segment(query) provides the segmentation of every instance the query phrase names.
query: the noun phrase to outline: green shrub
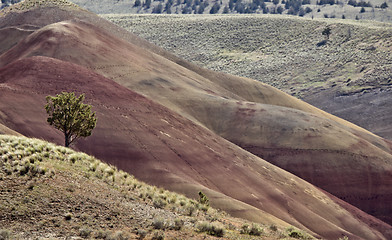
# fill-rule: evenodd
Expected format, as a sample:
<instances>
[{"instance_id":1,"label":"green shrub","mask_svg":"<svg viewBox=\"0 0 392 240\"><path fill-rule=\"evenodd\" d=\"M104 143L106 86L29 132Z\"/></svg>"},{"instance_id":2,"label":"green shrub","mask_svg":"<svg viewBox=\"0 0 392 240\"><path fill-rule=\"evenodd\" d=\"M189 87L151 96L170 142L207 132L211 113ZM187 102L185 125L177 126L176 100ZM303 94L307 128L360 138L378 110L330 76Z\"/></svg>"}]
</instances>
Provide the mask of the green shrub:
<instances>
[{"instance_id":1,"label":"green shrub","mask_svg":"<svg viewBox=\"0 0 392 240\"><path fill-rule=\"evenodd\" d=\"M249 234L249 225L248 224L244 224L241 228L240 233L243 234Z\"/></svg>"},{"instance_id":2,"label":"green shrub","mask_svg":"<svg viewBox=\"0 0 392 240\"><path fill-rule=\"evenodd\" d=\"M259 236L263 233L263 229L259 226L256 224L252 224L252 226L247 225L249 224L244 224L241 229L240 232L242 234L246 234L255 236Z\"/></svg>"},{"instance_id":3,"label":"green shrub","mask_svg":"<svg viewBox=\"0 0 392 240\"><path fill-rule=\"evenodd\" d=\"M79 229L79 236L83 238L89 238L91 234L92 230L88 227L83 227Z\"/></svg>"},{"instance_id":4,"label":"green shrub","mask_svg":"<svg viewBox=\"0 0 392 240\"><path fill-rule=\"evenodd\" d=\"M290 227L286 229L287 233L288 236L293 238L300 239L314 239L311 236L293 227Z\"/></svg>"},{"instance_id":5,"label":"green shrub","mask_svg":"<svg viewBox=\"0 0 392 240\"><path fill-rule=\"evenodd\" d=\"M196 210L196 208L192 205L188 205L190 206L187 206L185 210L186 210L186 215L191 216L193 215Z\"/></svg>"},{"instance_id":6,"label":"green shrub","mask_svg":"<svg viewBox=\"0 0 392 240\"><path fill-rule=\"evenodd\" d=\"M7 240L11 238L11 232L9 230L1 229L0 230L0 240Z\"/></svg>"},{"instance_id":7,"label":"green shrub","mask_svg":"<svg viewBox=\"0 0 392 240\"><path fill-rule=\"evenodd\" d=\"M64 217L66 221L67 220L68 221L72 219L72 214L71 213L67 213Z\"/></svg>"},{"instance_id":8,"label":"green shrub","mask_svg":"<svg viewBox=\"0 0 392 240\"><path fill-rule=\"evenodd\" d=\"M152 236L152 240L163 240L164 238L164 233L160 231L156 231L158 232L155 232L153 238Z\"/></svg>"},{"instance_id":9,"label":"green shrub","mask_svg":"<svg viewBox=\"0 0 392 240\"><path fill-rule=\"evenodd\" d=\"M167 204L168 203L164 200L160 198L156 199L154 199L153 204L155 208L159 208L163 209Z\"/></svg>"},{"instance_id":10,"label":"green shrub","mask_svg":"<svg viewBox=\"0 0 392 240\"><path fill-rule=\"evenodd\" d=\"M198 224L197 224L196 228L197 228L199 232L205 232L210 235L219 237L223 237L224 235L225 230L224 229L222 226L218 226L216 223L202 222Z\"/></svg>"},{"instance_id":11,"label":"green shrub","mask_svg":"<svg viewBox=\"0 0 392 240\"><path fill-rule=\"evenodd\" d=\"M109 240L128 240L129 238L129 236L123 232L121 231L117 231L107 240L111 239Z\"/></svg>"},{"instance_id":12,"label":"green shrub","mask_svg":"<svg viewBox=\"0 0 392 240\"><path fill-rule=\"evenodd\" d=\"M269 229L270 227L270 230L275 231L279 230L278 229L276 225L275 224L271 224L273 225L270 225Z\"/></svg>"},{"instance_id":13,"label":"green shrub","mask_svg":"<svg viewBox=\"0 0 392 240\"><path fill-rule=\"evenodd\" d=\"M252 224L251 229L250 227L249 235L258 236L259 236L263 233L263 229L258 225L256 224Z\"/></svg>"},{"instance_id":14,"label":"green shrub","mask_svg":"<svg viewBox=\"0 0 392 240\"><path fill-rule=\"evenodd\" d=\"M184 224L184 221L182 219L178 219L178 218L174 220L174 225L173 229L178 231L181 230Z\"/></svg>"},{"instance_id":15,"label":"green shrub","mask_svg":"<svg viewBox=\"0 0 392 240\"><path fill-rule=\"evenodd\" d=\"M160 229L162 230L166 228L166 224L164 220L165 219L159 218L155 218L157 219L154 219L153 223L153 227L156 229Z\"/></svg>"},{"instance_id":16,"label":"green shrub","mask_svg":"<svg viewBox=\"0 0 392 240\"><path fill-rule=\"evenodd\" d=\"M350 239L346 236L342 236L344 237L337 239L340 240L348 240Z\"/></svg>"},{"instance_id":17,"label":"green shrub","mask_svg":"<svg viewBox=\"0 0 392 240\"><path fill-rule=\"evenodd\" d=\"M137 231L137 235L138 235L140 240L145 238L147 234L147 231L143 229L138 229Z\"/></svg>"}]
</instances>

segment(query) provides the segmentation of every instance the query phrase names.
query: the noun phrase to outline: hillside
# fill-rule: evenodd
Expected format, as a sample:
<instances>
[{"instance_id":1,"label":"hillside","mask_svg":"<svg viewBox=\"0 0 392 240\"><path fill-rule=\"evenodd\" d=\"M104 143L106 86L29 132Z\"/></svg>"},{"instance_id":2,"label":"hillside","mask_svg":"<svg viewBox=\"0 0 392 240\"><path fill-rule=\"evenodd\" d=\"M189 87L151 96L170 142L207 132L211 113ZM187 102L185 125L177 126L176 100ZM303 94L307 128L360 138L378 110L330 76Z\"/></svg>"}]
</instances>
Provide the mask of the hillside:
<instances>
[{"instance_id":1,"label":"hillside","mask_svg":"<svg viewBox=\"0 0 392 240\"><path fill-rule=\"evenodd\" d=\"M198 191L203 190L210 198L212 205L223 209L233 215L264 223L285 226L293 225L325 238L338 238L345 235L351 238L378 239L388 239L391 226L338 199L303 180L269 163L226 140L230 140L246 149L271 154L278 160L288 161L284 156L294 156L286 167L290 172L300 171L312 182L385 221L390 221L390 179L391 143L357 126L319 110L272 87L250 79L241 78L202 69L115 27L97 16L77 8L51 6L6 13L0 20L0 26L4 27L34 25L38 29L26 37L20 37L16 45L0 55L0 108L2 112L0 123L25 135L46 139L58 143L62 142L62 135L48 125L43 107L46 95L53 95L61 91L74 91L86 94L86 98L98 115L98 125L92 136L84 141L80 141L75 147L108 162L146 182L180 192L190 197L196 197ZM363 179L364 173L370 177Z\"/></svg>"},{"instance_id":2,"label":"hillside","mask_svg":"<svg viewBox=\"0 0 392 240\"><path fill-rule=\"evenodd\" d=\"M392 4L391 1L379 0L369 0L371 1L355 0L266 0L262 1L258 0L224 0L218 1L180 0L164 0L160 1L140 0L125 1L123 0L104 0L99 2L90 0L73 0L73 2L93 12L100 14L144 14L148 13L163 14L181 14L185 15L190 14L249 14L276 15L291 15L298 16L310 19L317 18L329 18L365 20L373 20L385 22L392 22L391 18L392 14L391 9Z\"/></svg>"},{"instance_id":3,"label":"hillside","mask_svg":"<svg viewBox=\"0 0 392 240\"><path fill-rule=\"evenodd\" d=\"M207 0L162 0L158 1L144 0L133 0L129 1L121 0L103 0L99 1L87 0L72 0L72 2L90 11L100 14L164 14L181 14L185 15L190 14L251 14L274 15L289 15L298 16L306 18L330 18L364 20L372 20L384 22L391 22L392 11L391 9L392 1L380 0L371 0L367 1L361 0L223 0L219 1ZM0 4L0 8L11 8L21 0L2 0ZM39 0L34 1L39 4Z\"/></svg>"},{"instance_id":4,"label":"hillside","mask_svg":"<svg viewBox=\"0 0 392 240\"><path fill-rule=\"evenodd\" d=\"M13 90L1 92L1 108L10 119L6 120L9 125L28 136L34 136L60 143L64 140L61 135L45 123L45 114L42 108L46 94L54 95L57 87L67 91L74 89L85 93L89 103L93 105L99 120L93 136L76 144L77 148L95 155L125 171L132 173L139 179L195 197L198 191L202 190L207 193L213 206L221 207L231 214L267 224L275 224L281 226L290 226L279 218L302 228L315 229L328 237L351 236L348 231L341 232L337 229L330 235L335 224L343 220L352 229L371 238L374 230L368 231L366 225L356 222L360 219L370 224L376 224L381 231L385 232L388 226L356 210L352 214L335 203L336 199L329 197L304 181L253 156L200 127L134 93L80 67L49 58L36 57L16 62L3 69L1 73L7 80L1 82ZM337 209L341 212L338 219L325 214ZM23 70L12 77L9 73L15 73L14 67ZM300 212L307 212L306 217L296 216ZM308 219L317 219L318 224L314 225ZM289 214L285 214L287 207L285 202L289 202ZM320 230L319 222L323 222L323 226ZM45 66L46 72L39 71ZM252 205L258 207L263 210L255 209ZM228 179L237 179L234 183ZM251 192L255 198L249 198ZM230 189L226 188L227 184L231 185ZM262 200L262 205L256 203ZM51 76L57 76L54 80ZM223 167L224 171L218 170Z\"/></svg>"},{"instance_id":5,"label":"hillside","mask_svg":"<svg viewBox=\"0 0 392 240\"><path fill-rule=\"evenodd\" d=\"M392 51L391 47L392 25L373 22L361 22L330 20L306 20L298 18L254 16L205 16L105 15L106 18L136 34L188 60L207 68L240 76L252 78L276 87L285 92L300 98L328 112L343 118L388 139L392 139L392 109L390 105L391 85ZM325 38L321 33L328 25L331 29L331 35L326 45L318 46Z\"/></svg>"},{"instance_id":6,"label":"hillside","mask_svg":"<svg viewBox=\"0 0 392 240\"><path fill-rule=\"evenodd\" d=\"M0 239L75 238L124 240L125 239L157 239L161 237L165 239L215 239L214 234L218 236L219 232L209 235L205 232L200 230L202 226L213 226L223 231L225 239L277 239L298 233L305 239L310 239L309 235L294 228L280 229L276 225L266 226L261 226L230 217L223 212L213 209L194 200L189 199L182 195L149 185L139 181L132 176L91 156L36 139L0 135L0 181L1 185L0 198ZM252 236L245 234L240 234L242 226L251 226L255 233L258 228L260 236Z\"/></svg>"}]
</instances>

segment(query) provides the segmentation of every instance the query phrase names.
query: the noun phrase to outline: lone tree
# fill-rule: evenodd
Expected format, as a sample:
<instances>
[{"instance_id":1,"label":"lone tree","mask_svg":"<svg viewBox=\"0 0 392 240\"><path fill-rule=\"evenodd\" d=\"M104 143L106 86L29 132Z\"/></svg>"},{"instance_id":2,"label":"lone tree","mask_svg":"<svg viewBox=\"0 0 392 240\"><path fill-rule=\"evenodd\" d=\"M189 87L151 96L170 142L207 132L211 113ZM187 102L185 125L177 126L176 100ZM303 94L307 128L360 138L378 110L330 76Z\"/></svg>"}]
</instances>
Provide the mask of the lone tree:
<instances>
[{"instance_id":1,"label":"lone tree","mask_svg":"<svg viewBox=\"0 0 392 240\"><path fill-rule=\"evenodd\" d=\"M200 203L205 205L208 206L209 206L209 200L205 194L201 191L199 191L199 201Z\"/></svg>"},{"instance_id":2,"label":"lone tree","mask_svg":"<svg viewBox=\"0 0 392 240\"><path fill-rule=\"evenodd\" d=\"M52 125L57 129L63 132L65 137L65 146L67 147L77 139L81 137L87 137L91 135L92 131L95 127L97 121L95 112L91 112L91 106L81 102L84 100L84 94L82 94L77 98L74 93L62 92L61 94L57 94L55 97L51 96L46 97L47 104L45 106L46 111L48 114L47 122Z\"/></svg>"},{"instance_id":3,"label":"lone tree","mask_svg":"<svg viewBox=\"0 0 392 240\"><path fill-rule=\"evenodd\" d=\"M328 25L327 28L326 26L322 32L322 36L323 34L326 38L326 40L329 40L329 37L331 33L331 29Z\"/></svg>"}]
</instances>

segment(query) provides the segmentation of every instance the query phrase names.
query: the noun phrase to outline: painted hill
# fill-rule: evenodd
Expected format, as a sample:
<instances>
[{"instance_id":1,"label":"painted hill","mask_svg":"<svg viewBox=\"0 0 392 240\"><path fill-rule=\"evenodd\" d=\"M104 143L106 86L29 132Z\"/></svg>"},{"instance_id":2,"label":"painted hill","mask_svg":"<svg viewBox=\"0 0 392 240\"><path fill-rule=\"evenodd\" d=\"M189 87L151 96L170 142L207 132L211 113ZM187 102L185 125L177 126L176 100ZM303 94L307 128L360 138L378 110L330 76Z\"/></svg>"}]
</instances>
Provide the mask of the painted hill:
<instances>
[{"instance_id":1,"label":"painted hill","mask_svg":"<svg viewBox=\"0 0 392 240\"><path fill-rule=\"evenodd\" d=\"M49 56L82 65L116 81L129 88L143 94L190 119L201 124L240 146L309 181L364 210L387 221L389 216L389 196L384 189L378 186L390 186L388 175L391 167L390 143L354 125L332 116L271 87L252 80L233 77L219 78L221 75L211 73L208 79L189 69L180 66L159 55L144 50L133 44L114 37L85 22L63 22L46 26L30 35L9 51L0 56L0 67L23 57L38 55ZM383 179L383 182L363 178L364 171L376 176L375 179ZM326 164L323 174L314 174L320 166L320 161ZM378 168L369 168L368 158L372 159ZM352 172L351 162L355 162L360 171ZM342 176L331 183L330 175ZM375 187L364 191L363 187L369 184ZM290 155L290 163L286 161ZM304 159L308 159L305 164Z\"/></svg>"},{"instance_id":2,"label":"painted hill","mask_svg":"<svg viewBox=\"0 0 392 240\"><path fill-rule=\"evenodd\" d=\"M25 13L8 13L0 21L4 26L25 25L30 18L43 27L25 38L21 38L17 45L0 56L2 92L0 109L6 113L1 119L1 123L28 136L34 136L62 143L61 135L45 123L44 100L47 94L53 95L63 90L85 92L98 113L99 125L91 138L79 143L77 147L119 167L150 183L158 184L194 197L200 189L206 190L215 204L233 214L254 220L282 224L286 222L328 238L336 238L346 234L369 239L383 238L377 231L388 237L389 226L331 196L321 192L304 181L260 159L218 136L215 132L230 140L238 135L247 136L235 143L246 146L250 141L255 152L268 146L268 154L285 157L288 149L294 151L294 155L306 151L310 173L321 163L316 157L329 150L330 157L325 159L325 175L314 175L312 180L321 182L322 188L337 185L334 191L356 197L348 199L378 217L388 221L390 202L388 194L390 163L390 143L354 125L337 118L259 82L204 70L182 60L131 35L125 35L122 40L116 37L122 32L114 27L104 31L93 24L104 22L97 17L95 22L92 13L50 7L46 9L33 9ZM61 22L45 26L44 10L60 18L77 20ZM275 138L268 139L258 137L268 133L269 129L276 129ZM302 170L303 166L296 164L289 171ZM363 169L367 169L368 179L363 180ZM250 137L255 128L258 132L257 138ZM134 91L149 97L152 101L138 95ZM369 194L377 194L377 198L368 198ZM316 132L316 136L309 136L309 131ZM354 165L359 167L357 172L352 170ZM352 188L351 182L360 183ZM336 215L329 214L340 208ZM336 202L348 209L344 211ZM267 123L265 130L260 123ZM220 131L219 127L232 131ZM369 168L378 163L378 168ZM375 225L371 230L367 224ZM314 141L306 140L313 137Z\"/></svg>"},{"instance_id":3,"label":"painted hill","mask_svg":"<svg viewBox=\"0 0 392 240\"><path fill-rule=\"evenodd\" d=\"M302 180L252 155L219 137L211 132L133 92L84 68L47 57L34 57L14 62L1 70L2 85L7 85L9 90L1 91L1 108L9 117L12 121L9 125L28 136L34 136L61 143L62 135L45 123L45 113L43 108L45 96L49 94L53 95L59 91L68 91L85 92L87 101L93 105L99 121L92 137L78 143L76 147L92 154L128 172L132 173L139 179L180 192L194 198L200 189L206 192L214 206L223 208L231 214L261 222L286 226L291 224L328 238L335 238L345 235L353 237L358 234L363 238L378 239L382 236L366 224L376 224L376 228L385 233L389 226L357 210L353 214L339 206L334 199ZM338 217L328 214L335 209L339 209ZM349 230L338 230L347 224ZM304 217L298 218L297 213Z\"/></svg>"}]
</instances>

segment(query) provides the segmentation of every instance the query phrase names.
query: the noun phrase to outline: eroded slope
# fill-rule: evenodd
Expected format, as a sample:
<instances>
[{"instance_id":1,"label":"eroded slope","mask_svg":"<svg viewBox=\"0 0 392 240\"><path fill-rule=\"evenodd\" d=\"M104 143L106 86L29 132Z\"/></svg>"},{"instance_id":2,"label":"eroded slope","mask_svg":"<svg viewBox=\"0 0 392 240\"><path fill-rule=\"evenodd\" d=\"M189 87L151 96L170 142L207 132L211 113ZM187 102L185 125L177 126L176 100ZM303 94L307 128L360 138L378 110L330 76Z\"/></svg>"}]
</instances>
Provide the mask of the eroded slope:
<instances>
[{"instance_id":1,"label":"eroded slope","mask_svg":"<svg viewBox=\"0 0 392 240\"><path fill-rule=\"evenodd\" d=\"M114 37L85 22L75 21L67 21L46 26L30 35L9 51L0 56L0 62L2 66L21 58L37 55L49 56L84 66L150 98L159 103L206 127L227 139L260 156L286 169L366 211L384 220L389 222L391 197L389 194L391 165L391 143L368 132L352 124L328 114L271 87L253 80L205 72L198 73L138 46ZM369 178L363 178L364 173L369 174ZM314 174L320 170L325 174ZM339 176L331 180L331 176Z\"/></svg>"},{"instance_id":2,"label":"eroded slope","mask_svg":"<svg viewBox=\"0 0 392 240\"><path fill-rule=\"evenodd\" d=\"M385 233L391 227L358 210L354 215L338 205L336 201L308 183L282 170L243 150L206 129L197 125L177 114L83 67L46 57L32 57L12 63L1 70L1 108L6 117L2 118L2 122L25 135L43 138L56 142L62 142L62 135L46 123L46 114L43 108L46 95L53 95L61 91L73 91L86 93L87 102L93 105L93 109L97 112L98 124L92 136L75 146L80 149L111 163L145 181L184 193L189 196L195 196L199 190L205 191L210 197L211 203L235 215L258 221L285 225L284 221L302 228L307 229L326 238L337 238L344 235L354 238L378 239L383 237L378 231ZM376 226L371 228L368 224Z\"/></svg>"}]
</instances>

